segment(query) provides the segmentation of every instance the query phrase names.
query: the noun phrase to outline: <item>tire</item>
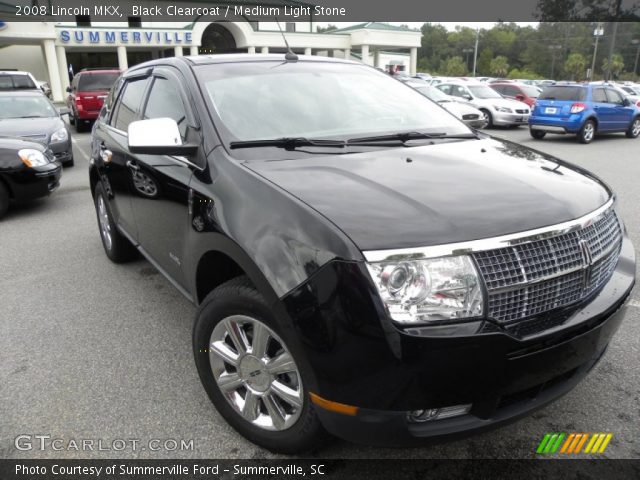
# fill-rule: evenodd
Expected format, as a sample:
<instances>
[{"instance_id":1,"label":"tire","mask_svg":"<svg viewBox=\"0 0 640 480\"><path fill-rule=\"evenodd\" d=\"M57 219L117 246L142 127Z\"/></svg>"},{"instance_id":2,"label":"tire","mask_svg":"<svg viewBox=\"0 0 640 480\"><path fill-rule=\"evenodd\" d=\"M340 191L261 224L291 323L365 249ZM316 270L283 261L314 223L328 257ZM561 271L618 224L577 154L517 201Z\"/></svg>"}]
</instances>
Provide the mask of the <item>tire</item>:
<instances>
[{"instance_id":1,"label":"tire","mask_svg":"<svg viewBox=\"0 0 640 480\"><path fill-rule=\"evenodd\" d=\"M491 128L494 126L493 122L493 118L491 112L485 109L480 109L483 114L486 121L485 129L486 128Z\"/></svg>"},{"instance_id":2,"label":"tire","mask_svg":"<svg viewBox=\"0 0 640 480\"><path fill-rule=\"evenodd\" d=\"M625 134L628 138L637 138L640 134L640 116L634 118Z\"/></svg>"},{"instance_id":3,"label":"tire","mask_svg":"<svg viewBox=\"0 0 640 480\"><path fill-rule=\"evenodd\" d=\"M75 116L73 114L73 110L70 110L69 117L69 121L70 125L75 125Z\"/></svg>"},{"instance_id":4,"label":"tire","mask_svg":"<svg viewBox=\"0 0 640 480\"><path fill-rule=\"evenodd\" d=\"M273 452L292 454L318 449L328 437L319 420L305 388L304 375L301 371L299 361L295 359L283 341L273 313L247 277L241 276L228 281L215 289L206 297L198 311L193 330L193 346L196 365L203 386L217 410L233 428L250 441ZM289 359L287 373L273 374L268 372L268 361L287 354ZM287 402L274 393L274 389L282 391L282 384L288 387L299 406ZM256 327L263 333L262 348L253 344ZM241 414L248 394L251 401L246 417ZM209 346L222 345L219 351L227 353L225 358ZM285 415L273 416L274 406ZM231 331L236 332L236 341L231 340ZM242 341L243 349L236 346ZM255 347L259 352L252 356ZM223 394L225 382L228 387Z\"/></svg>"},{"instance_id":5,"label":"tire","mask_svg":"<svg viewBox=\"0 0 640 480\"><path fill-rule=\"evenodd\" d=\"M589 119L583 125L577 134L577 138L580 143L587 144L591 142L595 136L596 130L596 125L593 120Z\"/></svg>"},{"instance_id":6,"label":"tire","mask_svg":"<svg viewBox=\"0 0 640 480\"><path fill-rule=\"evenodd\" d=\"M108 206L108 202L102 186L98 184L95 189L94 196L94 200L100 235L105 252L108 258L115 263L124 263L137 258L138 254L137 250L129 240L118 231Z\"/></svg>"},{"instance_id":7,"label":"tire","mask_svg":"<svg viewBox=\"0 0 640 480\"><path fill-rule=\"evenodd\" d=\"M73 167L75 164L73 156L72 158L63 163L63 166L66 167Z\"/></svg>"},{"instance_id":8,"label":"tire","mask_svg":"<svg viewBox=\"0 0 640 480\"><path fill-rule=\"evenodd\" d=\"M544 138L546 136L546 132L539 130L531 129L530 127L530 134L532 138L537 139L539 140Z\"/></svg>"},{"instance_id":9,"label":"tire","mask_svg":"<svg viewBox=\"0 0 640 480\"><path fill-rule=\"evenodd\" d=\"M85 131L84 121L80 119L76 119L74 123L75 125L75 129L77 133L81 133Z\"/></svg>"},{"instance_id":10,"label":"tire","mask_svg":"<svg viewBox=\"0 0 640 480\"><path fill-rule=\"evenodd\" d=\"M8 209L10 200L9 190L0 178L0 220L5 215Z\"/></svg>"}]
</instances>

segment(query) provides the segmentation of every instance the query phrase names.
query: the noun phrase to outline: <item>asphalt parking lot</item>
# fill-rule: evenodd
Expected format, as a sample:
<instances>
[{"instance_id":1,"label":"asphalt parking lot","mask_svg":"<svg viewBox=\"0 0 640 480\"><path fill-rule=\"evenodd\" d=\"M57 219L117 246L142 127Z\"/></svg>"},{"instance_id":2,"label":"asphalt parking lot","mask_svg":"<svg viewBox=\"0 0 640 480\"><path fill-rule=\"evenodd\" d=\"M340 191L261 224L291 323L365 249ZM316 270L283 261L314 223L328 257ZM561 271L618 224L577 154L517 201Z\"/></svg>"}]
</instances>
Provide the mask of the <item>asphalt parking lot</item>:
<instances>
[{"instance_id":1,"label":"asphalt parking lot","mask_svg":"<svg viewBox=\"0 0 640 480\"><path fill-rule=\"evenodd\" d=\"M200 384L191 354L191 325L196 309L147 262L142 259L126 265L113 265L103 253L89 189L88 172L89 133L73 134L76 166L64 170L61 188L49 198L13 208L0 224L0 409L0 458L269 458L275 456L244 440L218 415ZM337 440L315 456L334 458L531 458L545 432L613 432L613 438L605 454L609 458L640 458L640 289L635 289L627 317L604 358L592 373L573 391L550 406L512 425L462 440L415 449L369 448ZM620 134L597 138L591 145L580 145L571 137L548 136L544 141L532 141L526 128L496 130L490 133L556 155L593 171L617 190L620 212L640 255L640 140L630 140ZM46 435L66 441L86 439L140 439L143 445L149 439L193 440L193 450L86 451L16 450L13 440L20 434Z\"/></svg>"}]
</instances>

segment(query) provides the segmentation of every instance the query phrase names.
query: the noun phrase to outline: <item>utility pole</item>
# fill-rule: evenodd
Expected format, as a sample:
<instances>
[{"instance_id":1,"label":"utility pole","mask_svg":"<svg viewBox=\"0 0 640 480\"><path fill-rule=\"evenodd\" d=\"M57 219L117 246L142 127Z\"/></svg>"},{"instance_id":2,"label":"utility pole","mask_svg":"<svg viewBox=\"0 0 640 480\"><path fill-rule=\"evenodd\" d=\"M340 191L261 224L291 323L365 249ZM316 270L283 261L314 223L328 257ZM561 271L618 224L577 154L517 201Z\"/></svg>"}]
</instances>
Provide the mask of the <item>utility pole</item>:
<instances>
[{"instance_id":1,"label":"utility pole","mask_svg":"<svg viewBox=\"0 0 640 480\"><path fill-rule=\"evenodd\" d=\"M479 28L476 29L476 34L474 50L473 72L472 75L474 77L476 76L477 60L478 53L479 35Z\"/></svg>"},{"instance_id":2,"label":"utility pole","mask_svg":"<svg viewBox=\"0 0 640 480\"><path fill-rule=\"evenodd\" d=\"M634 73L634 80L637 81L638 79L638 75L637 71L638 63L640 55L640 39L636 39L632 40L632 45L637 45L637 47L634 65L633 71Z\"/></svg>"},{"instance_id":3,"label":"utility pole","mask_svg":"<svg viewBox=\"0 0 640 480\"><path fill-rule=\"evenodd\" d=\"M555 79L554 76L555 69L556 51L557 51L563 48L562 45L551 45L547 47L551 50L552 54L551 78L551 79Z\"/></svg>"},{"instance_id":4,"label":"utility pole","mask_svg":"<svg viewBox=\"0 0 640 480\"><path fill-rule=\"evenodd\" d=\"M589 81L593 81L595 72L595 68L596 60L598 45L599 37L604 34L604 30L601 22L598 22L595 29L593 34L595 37L595 43L592 64L589 77Z\"/></svg>"}]
</instances>

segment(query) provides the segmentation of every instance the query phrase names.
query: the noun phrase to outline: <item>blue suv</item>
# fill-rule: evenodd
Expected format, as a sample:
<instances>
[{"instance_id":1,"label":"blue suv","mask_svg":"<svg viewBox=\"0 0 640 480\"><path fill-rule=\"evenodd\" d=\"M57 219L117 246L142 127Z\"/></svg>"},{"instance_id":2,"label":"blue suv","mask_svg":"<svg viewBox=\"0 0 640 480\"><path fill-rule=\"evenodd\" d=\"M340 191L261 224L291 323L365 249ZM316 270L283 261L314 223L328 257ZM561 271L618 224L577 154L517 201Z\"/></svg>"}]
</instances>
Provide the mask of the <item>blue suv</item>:
<instances>
[{"instance_id":1,"label":"blue suv","mask_svg":"<svg viewBox=\"0 0 640 480\"><path fill-rule=\"evenodd\" d=\"M542 139L547 133L576 134L579 141L586 144L592 141L596 133L607 132L625 132L627 137L636 138L640 133L640 108L612 87L605 84L594 85L572 84L547 86L539 96L529 119L530 134L535 139Z\"/></svg>"}]
</instances>

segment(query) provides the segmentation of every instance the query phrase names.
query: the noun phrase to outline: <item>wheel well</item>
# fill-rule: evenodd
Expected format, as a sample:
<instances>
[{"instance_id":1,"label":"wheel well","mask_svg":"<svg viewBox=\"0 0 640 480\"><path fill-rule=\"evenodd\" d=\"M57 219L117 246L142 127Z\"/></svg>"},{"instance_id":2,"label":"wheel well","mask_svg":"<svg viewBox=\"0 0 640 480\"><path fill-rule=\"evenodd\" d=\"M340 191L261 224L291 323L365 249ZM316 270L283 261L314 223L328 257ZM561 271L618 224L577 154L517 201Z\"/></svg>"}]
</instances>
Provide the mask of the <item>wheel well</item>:
<instances>
[{"instance_id":1,"label":"wheel well","mask_svg":"<svg viewBox=\"0 0 640 480\"><path fill-rule=\"evenodd\" d=\"M598 127L598 119L594 116L592 116L588 118L585 121L586 124L586 121L590 120L594 122L597 131Z\"/></svg>"},{"instance_id":2,"label":"wheel well","mask_svg":"<svg viewBox=\"0 0 640 480\"><path fill-rule=\"evenodd\" d=\"M90 169L89 174L90 172L90 181L91 193L92 197L93 197L95 190L97 184L99 180L97 172L95 168L95 167Z\"/></svg>"},{"instance_id":3,"label":"wheel well","mask_svg":"<svg viewBox=\"0 0 640 480\"><path fill-rule=\"evenodd\" d=\"M244 270L231 258L223 253L215 251L209 251L200 260L197 268L196 279L196 290L198 303L201 303L208 294L219 285L231 279L245 274Z\"/></svg>"}]
</instances>

